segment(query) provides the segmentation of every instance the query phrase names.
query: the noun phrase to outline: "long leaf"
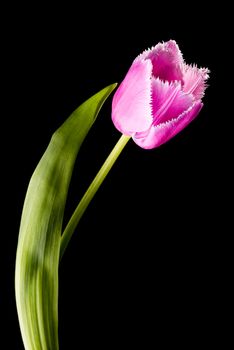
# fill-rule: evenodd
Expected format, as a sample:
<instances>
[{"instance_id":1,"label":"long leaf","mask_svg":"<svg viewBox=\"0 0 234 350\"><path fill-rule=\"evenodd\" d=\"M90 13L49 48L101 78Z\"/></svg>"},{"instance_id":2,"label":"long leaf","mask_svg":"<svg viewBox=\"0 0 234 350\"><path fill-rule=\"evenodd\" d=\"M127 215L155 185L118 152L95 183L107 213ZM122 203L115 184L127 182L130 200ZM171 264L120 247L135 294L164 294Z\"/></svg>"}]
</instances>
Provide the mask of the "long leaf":
<instances>
[{"instance_id":1,"label":"long leaf","mask_svg":"<svg viewBox=\"0 0 234 350\"><path fill-rule=\"evenodd\" d=\"M30 181L25 200L21 221L16 260L15 281L16 302L21 332L24 344L26 350L55 350L59 349L58 338L58 271L61 234L66 198L75 160L80 147L84 139L95 120L100 109L105 100L117 85L113 84L105 88L85 102L77 109L53 135L48 147L34 172Z\"/></svg>"}]
</instances>

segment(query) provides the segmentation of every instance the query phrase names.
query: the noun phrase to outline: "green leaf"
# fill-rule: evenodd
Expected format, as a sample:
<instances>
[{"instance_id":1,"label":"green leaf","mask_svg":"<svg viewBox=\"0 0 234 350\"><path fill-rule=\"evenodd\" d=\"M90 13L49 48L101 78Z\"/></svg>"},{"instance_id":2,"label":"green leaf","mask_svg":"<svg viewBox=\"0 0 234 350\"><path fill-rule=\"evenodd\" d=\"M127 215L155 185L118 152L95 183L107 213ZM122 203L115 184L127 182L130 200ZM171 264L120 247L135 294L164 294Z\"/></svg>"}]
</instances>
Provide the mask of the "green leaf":
<instances>
[{"instance_id":1,"label":"green leaf","mask_svg":"<svg viewBox=\"0 0 234 350\"><path fill-rule=\"evenodd\" d=\"M59 349L58 340L58 271L61 235L66 198L75 160L81 145L93 123L103 103L117 85L113 84L100 91L76 109L60 128L54 133L48 147L34 172L30 181L25 200L21 221L16 260L15 281L16 302L21 332L24 344L26 350L55 350Z\"/></svg>"}]
</instances>

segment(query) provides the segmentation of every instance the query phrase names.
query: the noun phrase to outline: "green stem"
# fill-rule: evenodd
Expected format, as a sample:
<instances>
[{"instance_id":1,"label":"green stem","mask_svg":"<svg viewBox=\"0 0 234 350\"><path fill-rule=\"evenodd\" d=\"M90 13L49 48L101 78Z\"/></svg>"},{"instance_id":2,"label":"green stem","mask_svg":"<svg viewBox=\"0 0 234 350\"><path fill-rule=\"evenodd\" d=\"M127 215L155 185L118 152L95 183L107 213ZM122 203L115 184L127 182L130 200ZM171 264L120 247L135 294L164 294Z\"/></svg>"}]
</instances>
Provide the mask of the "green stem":
<instances>
[{"instance_id":1,"label":"green stem","mask_svg":"<svg viewBox=\"0 0 234 350\"><path fill-rule=\"evenodd\" d=\"M123 149L129 140L130 136L122 135L111 152L101 168L85 193L74 212L72 216L65 229L61 238L60 255L60 259L61 259L72 236L80 220L88 205L92 199L110 170Z\"/></svg>"}]
</instances>

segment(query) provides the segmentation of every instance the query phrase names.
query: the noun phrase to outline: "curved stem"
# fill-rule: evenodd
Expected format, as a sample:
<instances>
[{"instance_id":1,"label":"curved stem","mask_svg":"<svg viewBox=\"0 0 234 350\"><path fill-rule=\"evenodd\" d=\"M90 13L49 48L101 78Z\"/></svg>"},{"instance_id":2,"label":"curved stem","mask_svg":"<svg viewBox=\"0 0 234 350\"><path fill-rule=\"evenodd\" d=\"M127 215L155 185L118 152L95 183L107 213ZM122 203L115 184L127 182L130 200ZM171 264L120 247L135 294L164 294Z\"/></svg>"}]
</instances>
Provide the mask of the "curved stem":
<instances>
[{"instance_id":1,"label":"curved stem","mask_svg":"<svg viewBox=\"0 0 234 350\"><path fill-rule=\"evenodd\" d=\"M122 135L111 152L99 171L87 190L79 203L72 216L65 229L61 238L60 255L60 259L61 259L72 236L81 218L87 207L97 191L107 175L118 157L130 138L130 136Z\"/></svg>"}]
</instances>

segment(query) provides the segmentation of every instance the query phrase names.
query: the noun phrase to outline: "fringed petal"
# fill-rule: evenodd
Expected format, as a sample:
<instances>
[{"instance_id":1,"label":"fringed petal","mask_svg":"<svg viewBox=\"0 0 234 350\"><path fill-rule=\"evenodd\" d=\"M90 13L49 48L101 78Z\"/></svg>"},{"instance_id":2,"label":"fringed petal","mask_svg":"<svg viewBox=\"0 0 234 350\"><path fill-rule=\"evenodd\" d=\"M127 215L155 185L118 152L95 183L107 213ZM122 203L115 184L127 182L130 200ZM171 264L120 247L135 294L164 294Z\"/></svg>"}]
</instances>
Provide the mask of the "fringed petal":
<instances>
[{"instance_id":1,"label":"fringed petal","mask_svg":"<svg viewBox=\"0 0 234 350\"><path fill-rule=\"evenodd\" d=\"M157 77L165 81L171 82L172 81L182 81L183 75L181 69L183 63L183 59L182 54L177 44L173 39L169 41L164 43L160 43L151 49L145 51L140 55L135 60L150 59L153 65L153 76L157 78Z\"/></svg>"},{"instance_id":2,"label":"fringed petal","mask_svg":"<svg viewBox=\"0 0 234 350\"><path fill-rule=\"evenodd\" d=\"M148 129L151 124L153 119L152 115L151 94L151 84L152 64L150 60L138 60L132 64L125 78L114 95L112 105L112 119L116 128L124 134L132 136L137 131L141 132Z\"/></svg>"},{"instance_id":3,"label":"fringed petal","mask_svg":"<svg viewBox=\"0 0 234 350\"><path fill-rule=\"evenodd\" d=\"M156 125L176 118L193 105L194 100L192 94L185 94L181 89L181 82L171 82L173 83L164 82L157 78L152 80L152 99L153 119L154 119L153 123L156 127Z\"/></svg>"},{"instance_id":4,"label":"fringed petal","mask_svg":"<svg viewBox=\"0 0 234 350\"><path fill-rule=\"evenodd\" d=\"M183 113L177 118L164 123L160 124L156 126L152 125L149 130L148 133L144 133L144 135L140 133L136 133L133 139L139 146L146 149L150 149L155 148L166 142L186 127L199 113L203 105L200 101L196 101L188 110Z\"/></svg>"},{"instance_id":5,"label":"fringed petal","mask_svg":"<svg viewBox=\"0 0 234 350\"><path fill-rule=\"evenodd\" d=\"M206 68L199 68L198 69L196 65L185 65L185 63L182 67L183 75L183 83L184 81L183 87L183 91L186 93L193 94L194 98L197 100L201 99L204 96L204 92L206 88L207 87L206 82L209 76L209 70Z\"/></svg>"}]
</instances>

